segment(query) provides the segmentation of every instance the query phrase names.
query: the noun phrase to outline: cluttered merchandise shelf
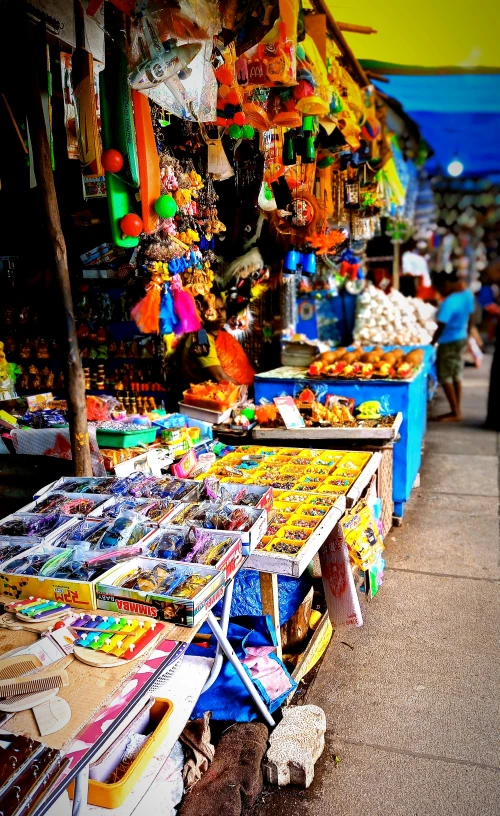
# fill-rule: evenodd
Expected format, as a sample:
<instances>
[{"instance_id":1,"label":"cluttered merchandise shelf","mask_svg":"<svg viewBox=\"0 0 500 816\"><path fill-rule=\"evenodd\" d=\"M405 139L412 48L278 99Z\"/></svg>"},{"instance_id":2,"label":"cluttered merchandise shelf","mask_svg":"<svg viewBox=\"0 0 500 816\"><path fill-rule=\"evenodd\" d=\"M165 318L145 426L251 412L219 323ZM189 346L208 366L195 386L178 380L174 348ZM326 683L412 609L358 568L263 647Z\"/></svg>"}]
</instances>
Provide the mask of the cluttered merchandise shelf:
<instances>
[{"instance_id":1,"label":"cluttered merchandise shelf","mask_svg":"<svg viewBox=\"0 0 500 816\"><path fill-rule=\"evenodd\" d=\"M191 480L149 476L64 478L40 489L31 504L0 521L0 589L4 612L0 620L0 710L3 714L3 767L10 768L3 781L2 802L6 813L16 812L21 792L28 812L42 814L68 789L74 797L73 813L84 813L85 802L107 808L120 806L135 787L161 745L174 745L200 694L216 687L225 657L246 689L250 703L270 726L274 725L272 711L296 690L300 660L290 675L282 661L277 574L300 576L319 551L325 593L323 613L335 626L347 614L361 624L361 612L352 570L360 569L366 594L376 595L383 576L383 543L376 517L381 507L376 488L380 454L339 451L243 446L226 450L209 471ZM269 642L282 676L278 701L275 686L245 666L246 656L236 653L227 636L234 583L243 568L245 573L260 574L262 611L270 617ZM205 622L217 643L213 659L185 654L189 643L208 637L199 632ZM276 468L289 480L289 489L273 490L259 483ZM182 689L174 678L190 666L187 688ZM241 473L232 483L217 475L228 471ZM218 620L212 611L218 602L221 606ZM341 589L333 574L345 578ZM36 757L38 772L29 770Z\"/></svg>"}]
</instances>

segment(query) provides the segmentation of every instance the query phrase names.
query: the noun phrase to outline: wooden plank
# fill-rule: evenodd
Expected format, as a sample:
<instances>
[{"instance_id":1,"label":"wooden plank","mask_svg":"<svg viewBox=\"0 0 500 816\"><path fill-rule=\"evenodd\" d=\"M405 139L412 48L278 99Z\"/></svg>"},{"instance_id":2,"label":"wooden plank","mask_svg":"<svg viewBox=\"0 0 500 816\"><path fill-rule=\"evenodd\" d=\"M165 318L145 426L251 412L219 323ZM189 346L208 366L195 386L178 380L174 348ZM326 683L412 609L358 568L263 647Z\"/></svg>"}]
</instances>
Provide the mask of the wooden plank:
<instances>
[{"instance_id":1,"label":"wooden plank","mask_svg":"<svg viewBox=\"0 0 500 816\"><path fill-rule=\"evenodd\" d=\"M26 59L29 85L26 89L26 98L35 172L40 196L42 215L46 224L48 239L52 253L51 259L55 272L61 303L61 321L65 326L66 348L68 413L73 461L76 475L92 475L92 469L86 411L85 386L76 330L65 240L62 230L52 168L51 154L46 129L37 68L34 57L34 49L28 20L26 3L20 4L23 38L26 48ZM40 33L45 42L45 25ZM13 26L13 30L18 30L18 26Z\"/></svg>"},{"instance_id":2,"label":"wooden plank","mask_svg":"<svg viewBox=\"0 0 500 816\"><path fill-rule=\"evenodd\" d=\"M291 576L297 578L301 576L345 511L345 496L340 496L333 507L324 517L309 539L296 556L289 556L285 554L269 552L263 549L254 551L248 559L245 566L259 571Z\"/></svg>"},{"instance_id":3,"label":"wooden plank","mask_svg":"<svg viewBox=\"0 0 500 816\"><path fill-rule=\"evenodd\" d=\"M276 652L278 657L282 659L282 650L280 628L279 603L278 586L278 576L274 573L259 572L260 583L262 612L265 615L270 615L272 620L277 642Z\"/></svg>"},{"instance_id":4,"label":"wooden plank","mask_svg":"<svg viewBox=\"0 0 500 816\"><path fill-rule=\"evenodd\" d=\"M326 38L327 32L326 15L322 14L309 14L305 16L305 26L307 34L312 38L317 47L323 61L326 65L327 58L326 49Z\"/></svg>"},{"instance_id":5,"label":"wooden plank","mask_svg":"<svg viewBox=\"0 0 500 816\"><path fill-rule=\"evenodd\" d=\"M292 677L298 684L311 669L324 652L331 638L333 632L332 625L329 619L328 612L325 612L320 621L311 639L293 673Z\"/></svg>"}]
</instances>

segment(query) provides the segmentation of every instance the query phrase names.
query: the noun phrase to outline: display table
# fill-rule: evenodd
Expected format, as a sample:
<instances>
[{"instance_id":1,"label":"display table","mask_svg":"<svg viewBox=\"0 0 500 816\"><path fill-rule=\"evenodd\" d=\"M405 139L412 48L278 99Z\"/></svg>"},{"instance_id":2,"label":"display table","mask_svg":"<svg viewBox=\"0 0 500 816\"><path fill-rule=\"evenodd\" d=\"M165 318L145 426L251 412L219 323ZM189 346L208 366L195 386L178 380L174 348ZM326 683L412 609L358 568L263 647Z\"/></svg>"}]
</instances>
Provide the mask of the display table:
<instances>
[{"instance_id":1,"label":"display table","mask_svg":"<svg viewBox=\"0 0 500 816\"><path fill-rule=\"evenodd\" d=\"M319 378L309 378L306 369L287 367L283 367L255 376L255 401L257 405L263 398L270 401L275 397L284 394L293 396L295 384L299 382L301 386L320 383L326 387L327 393L340 395L354 398L357 404L367 401L375 400L388 403L387 409L390 414L402 413L402 420L399 430L399 439L394 446L393 477L394 516L403 517L405 504L408 500L419 471L422 457L422 447L427 421L428 367L425 363L412 378L404 380L367 380ZM331 442L314 441L315 447L331 446ZM283 440L284 446L294 443Z\"/></svg>"},{"instance_id":2,"label":"display table","mask_svg":"<svg viewBox=\"0 0 500 816\"><path fill-rule=\"evenodd\" d=\"M41 739L45 744L61 751L69 761L68 771L45 795L34 811L35 816L43 816L65 791L71 781L75 780L75 792L72 811L74 816L80 816L87 812L87 792L89 764L96 755L102 752L137 706L154 688L176 660L182 657L185 650L180 644L190 644L203 622L207 622L217 642L217 652L208 677L200 692L209 687L217 678L222 666L223 655L229 660L252 698L261 715L269 725L274 726L274 721L249 677L227 639L227 632L234 576L225 587L221 619L219 623L211 611L193 628L167 625L162 641L177 641L176 648L171 655L162 650L161 640L145 660L139 659L132 670L130 666L110 669L96 669L74 659L67 669L70 684L58 692L64 699L71 689L87 690L75 713L75 720L59 731ZM6 724L5 731L20 733L40 741L39 732L31 709L14 715ZM28 632L0 629L0 654L29 645L37 637ZM178 723L176 739L183 729L185 722ZM0 603L9 603L12 599L0 595Z\"/></svg>"}]
</instances>

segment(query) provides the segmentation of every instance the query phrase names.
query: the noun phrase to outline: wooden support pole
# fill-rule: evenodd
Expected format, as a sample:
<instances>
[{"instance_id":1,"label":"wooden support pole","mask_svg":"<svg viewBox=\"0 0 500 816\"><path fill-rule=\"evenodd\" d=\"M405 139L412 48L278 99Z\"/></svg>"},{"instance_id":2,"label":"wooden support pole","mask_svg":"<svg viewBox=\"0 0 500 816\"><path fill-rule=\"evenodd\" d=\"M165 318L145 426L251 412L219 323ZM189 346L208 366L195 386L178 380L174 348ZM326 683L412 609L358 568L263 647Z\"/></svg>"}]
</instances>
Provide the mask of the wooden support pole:
<instances>
[{"instance_id":1,"label":"wooden support pole","mask_svg":"<svg viewBox=\"0 0 500 816\"><path fill-rule=\"evenodd\" d=\"M364 26L360 25L337 21L337 25L341 31L345 31L353 33L366 34L366 35L379 33L376 30L368 26Z\"/></svg>"},{"instance_id":2,"label":"wooden support pole","mask_svg":"<svg viewBox=\"0 0 500 816\"><path fill-rule=\"evenodd\" d=\"M279 605L278 580L278 576L274 574L259 572L261 594L262 614L271 616L277 642L276 653L279 658L282 659L282 650L280 628Z\"/></svg>"},{"instance_id":3,"label":"wooden support pole","mask_svg":"<svg viewBox=\"0 0 500 816\"><path fill-rule=\"evenodd\" d=\"M55 273L61 298L62 312L61 318L65 321L67 352L67 393L69 421L73 462L76 475L92 475L92 469L86 413L85 386L84 376L79 352L74 315L65 241L62 230L51 162L51 155L47 136L37 70L34 60L34 53L25 3L23 1L24 25L24 59L28 61L29 82L27 97L28 120L33 153L34 169L42 203L52 255L52 263Z\"/></svg>"},{"instance_id":4,"label":"wooden support pole","mask_svg":"<svg viewBox=\"0 0 500 816\"><path fill-rule=\"evenodd\" d=\"M394 249L393 260L393 288L399 291L400 287L400 243L396 241L393 244Z\"/></svg>"},{"instance_id":5,"label":"wooden support pole","mask_svg":"<svg viewBox=\"0 0 500 816\"><path fill-rule=\"evenodd\" d=\"M368 78L349 45L338 25L326 0L317 0L317 4L321 10L321 12L325 14L334 39L341 50L346 61L350 66L353 76L362 88L370 84Z\"/></svg>"}]
</instances>

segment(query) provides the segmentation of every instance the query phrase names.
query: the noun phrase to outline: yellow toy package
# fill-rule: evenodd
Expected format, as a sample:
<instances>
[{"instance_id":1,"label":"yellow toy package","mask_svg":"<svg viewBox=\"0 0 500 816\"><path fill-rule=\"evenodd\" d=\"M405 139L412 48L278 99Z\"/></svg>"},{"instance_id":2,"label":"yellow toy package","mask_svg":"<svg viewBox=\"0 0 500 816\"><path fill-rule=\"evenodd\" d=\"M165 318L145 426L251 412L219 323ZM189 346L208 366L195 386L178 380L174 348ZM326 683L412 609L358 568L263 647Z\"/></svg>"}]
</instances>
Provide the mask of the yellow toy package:
<instances>
[{"instance_id":1,"label":"yellow toy package","mask_svg":"<svg viewBox=\"0 0 500 816\"><path fill-rule=\"evenodd\" d=\"M370 508L363 499L341 520L345 537L350 553L351 558L357 567L363 570L369 569L375 563L377 555L384 550L384 545L378 531L377 523Z\"/></svg>"}]
</instances>

